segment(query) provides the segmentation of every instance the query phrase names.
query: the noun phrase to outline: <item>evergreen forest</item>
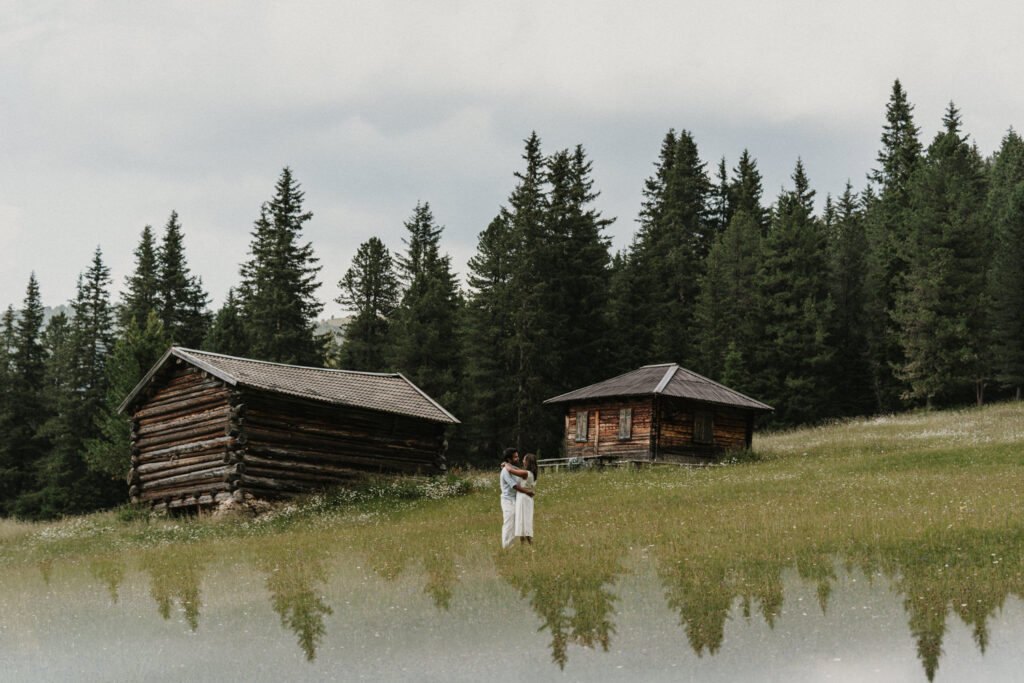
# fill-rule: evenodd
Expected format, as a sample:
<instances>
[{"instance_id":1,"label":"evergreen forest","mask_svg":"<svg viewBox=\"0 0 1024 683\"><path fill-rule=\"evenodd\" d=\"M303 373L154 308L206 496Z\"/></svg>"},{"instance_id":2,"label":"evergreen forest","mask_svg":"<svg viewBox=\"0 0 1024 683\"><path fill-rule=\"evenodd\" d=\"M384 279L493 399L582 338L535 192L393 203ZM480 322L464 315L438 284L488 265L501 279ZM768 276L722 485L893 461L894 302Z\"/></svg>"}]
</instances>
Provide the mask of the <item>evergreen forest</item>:
<instances>
[{"instance_id":1,"label":"evergreen forest","mask_svg":"<svg viewBox=\"0 0 1024 683\"><path fill-rule=\"evenodd\" d=\"M127 500L128 421L116 408L170 344L269 361L355 370L401 372L463 421L449 436L448 463L490 466L505 445L555 458L559 453L563 415L542 403L546 398L652 363L675 362L776 407L763 426L780 428L844 417L1020 397L1024 377L1024 140L1011 128L992 154L984 156L964 130L959 110L951 103L933 140L922 140L909 97L897 80L885 109L878 160L859 190L849 181L841 195L819 199L799 157L795 159L790 185L774 197L765 196L757 160L745 150L735 162L703 160L692 132L682 129L666 132L644 188L630 245L614 253L606 230L613 220L596 209L592 163L583 146L546 152L537 133L528 136L506 200L479 234L476 252L461 279L444 250L443 229L426 200L411 208L401 244L386 244L375 236L361 245L339 283L338 304L351 313L342 344L316 334L320 264L302 229L314 217L290 168L282 169L270 199L255 211L248 254L222 306L214 312L200 276L189 268L181 219L173 210L162 229L142 228L131 275L116 285L98 247L80 275L70 310L45 320L40 283L31 275L20 308L10 307L0 316L0 515L45 519L115 505Z\"/></svg>"}]
</instances>

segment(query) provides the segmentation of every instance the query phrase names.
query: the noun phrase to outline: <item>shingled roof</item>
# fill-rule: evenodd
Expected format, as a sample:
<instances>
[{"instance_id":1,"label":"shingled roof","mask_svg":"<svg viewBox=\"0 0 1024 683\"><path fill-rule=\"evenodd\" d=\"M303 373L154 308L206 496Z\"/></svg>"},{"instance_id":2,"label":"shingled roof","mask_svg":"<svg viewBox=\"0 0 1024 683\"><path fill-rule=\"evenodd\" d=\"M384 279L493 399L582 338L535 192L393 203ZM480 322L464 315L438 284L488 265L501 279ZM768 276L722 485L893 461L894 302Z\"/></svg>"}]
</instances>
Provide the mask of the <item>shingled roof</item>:
<instances>
[{"instance_id":1,"label":"shingled roof","mask_svg":"<svg viewBox=\"0 0 1024 683\"><path fill-rule=\"evenodd\" d=\"M646 365L631 372L548 399L543 403L550 404L572 402L591 399L631 396L662 395L682 398L703 402L762 411L773 411L772 407L742 394L676 364Z\"/></svg>"},{"instance_id":2,"label":"shingled roof","mask_svg":"<svg viewBox=\"0 0 1024 683\"><path fill-rule=\"evenodd\" d=\"M318 368L281 364L236 357L178 347L171 347L121 404L119 411L123 412L135 403L162 367L173 358L178 358L207 372L230 385L283 394L338 405L352 406L450 424L460 423L455 417L400 373L374 373Z\"/></svg>"}]
</instances>

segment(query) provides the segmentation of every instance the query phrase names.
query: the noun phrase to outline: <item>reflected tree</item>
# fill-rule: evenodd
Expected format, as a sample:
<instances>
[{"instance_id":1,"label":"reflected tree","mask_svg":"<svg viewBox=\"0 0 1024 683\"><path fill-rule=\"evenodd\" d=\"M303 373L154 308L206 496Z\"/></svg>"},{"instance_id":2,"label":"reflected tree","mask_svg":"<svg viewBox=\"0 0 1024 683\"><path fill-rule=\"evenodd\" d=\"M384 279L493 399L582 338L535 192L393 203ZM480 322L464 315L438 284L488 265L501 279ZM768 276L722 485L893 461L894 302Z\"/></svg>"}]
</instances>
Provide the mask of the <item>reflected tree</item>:
<instances>
[{"instance_id":1,"label":"reflected tree","mask_svg":"<svg viewBox=\"0 0 1024 683\"><path fill-rule=\"evenodd\" d=\"M319 585L326 582L325 551L313 546L287 546L275 549L259 558L257 564L267 575L267 588L270 594L272 609L280 616L282 625L296 634L300 648L311 663L315 658L317 649L326 634L324 617L333 614L333 610L320 594Z\"/></svg>"},{"instance_id":2,"label":"reflected tree","mask_svg":"<svg viewBox=\"0 0 1024 683\"><path fill-rule=\"evenodd\" d=\"M124 575L124 562L116 558L96 558L88 563L88 568L91 575L106 586L111 599L114 604L117 604L119 599L118 590Z\"/></svg>"},{"instance_id":3,"label":"reflected tree","mask_svg":"<svg viewBox=\"0 0 1024 683\"><path fill-rule=\"evenodd\" d=\"M525 598L529 596L530 605L543 622L539 630L548 629L552 637L551 645L552 659L563 671L568 658L568 645L575 644L590 648L600 647L607 652L615 630L612 620L618 598L611 589L620 576L626 571L614 550L595 543L584 543L588 550L585 556L571 548L537 548L536 553L518 552L503 552L498 555L497 564L499 574Z\"/></svg>"},{"instance_id":4,"label":"reflected tree","mask_svg":"<svg viewBox=\"0 0 1024 683\"><path fill-rule=\"evenodd\" d=\"M160 615L165 619L169 619L176 599L192 632L196 631L201 607L200 586L204 572L204 564L197 551L190 552L179 547L174 550L152 550L142 559L142 567L149 574L151 582L150 593L156 603Z\"/></svg>"}]
</instances>

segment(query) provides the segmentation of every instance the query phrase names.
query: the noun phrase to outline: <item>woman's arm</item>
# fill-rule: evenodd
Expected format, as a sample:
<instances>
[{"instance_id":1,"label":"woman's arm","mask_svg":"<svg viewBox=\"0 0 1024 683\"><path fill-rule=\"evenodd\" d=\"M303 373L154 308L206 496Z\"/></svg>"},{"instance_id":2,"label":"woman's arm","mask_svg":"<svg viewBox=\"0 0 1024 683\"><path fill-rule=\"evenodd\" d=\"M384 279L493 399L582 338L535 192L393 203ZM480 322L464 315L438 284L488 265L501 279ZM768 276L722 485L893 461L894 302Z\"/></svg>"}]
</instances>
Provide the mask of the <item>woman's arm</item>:
<instances>
[{"instance_id":1,"label":"woman's arm","mask_svg":"<svg viewBox=\"0 0 1024 683\"><path fill-rule=\"evenodd\" d=\"M527 476L528 472L527 470L519 469L509 464L505 465L506 470L515 476L523 478Z\"/></svg>"},{"instance_id":2,"label":"woman's arm","mask_svg":"<svg viewBox=\"0 0 1024 683\"><path fill-rule=\"evenodd\" d=\"M516 484L513 488L517 491L527 495L532 498L535 494L535 492L520 485Z\"/></svg>"}]
</instances>

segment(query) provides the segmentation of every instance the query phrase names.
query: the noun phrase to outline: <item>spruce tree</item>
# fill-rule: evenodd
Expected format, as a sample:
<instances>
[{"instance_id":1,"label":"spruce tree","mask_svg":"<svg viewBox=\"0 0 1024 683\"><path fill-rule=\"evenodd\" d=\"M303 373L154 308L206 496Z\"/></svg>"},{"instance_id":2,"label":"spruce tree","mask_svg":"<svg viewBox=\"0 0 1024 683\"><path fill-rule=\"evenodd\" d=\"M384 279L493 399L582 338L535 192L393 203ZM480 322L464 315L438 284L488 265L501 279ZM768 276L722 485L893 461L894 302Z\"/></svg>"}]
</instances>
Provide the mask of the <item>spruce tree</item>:
<instances>
[{"instance_id":1,"label":"spruce tree","mask_svg":"<svg viewBox=\"0 0 1024 683\"><path fill-rule=\"evenodd\" d=\"M801 163L798 159L793 175L794 189L779 195L771 226L764 242L763 256L758 276L760 291L765 298L765 320L763 350L757 366L758 381L764 389L764 395L776 409L775 417L781 424L794 424L816 420L828 414L831 397L826 373L833 354L827 336L833 305L829 292L827 244L823 228L813 215L813 194Z\"/></svg>"},{"instance_id":2,"label":"spruce tree","mask_svg":"<svg viewBox=\"0 0 1024 683\"><path fill-rule=\"evenodd\" d=\"M23 305L14 324L12 336L13 347L7 350L9 361L8 371L6 423L0 438L0 451L3 455L0 465L0 500L8 506L15 496L32 484L31 477L39 462L47 450L48 444L39 431L49 412L42 395L45 354L41 339L43 312L38 284L33 272L29 280Z\"/></svg>"},{"instance_id":3,"label":"spruce tree","mask_svg":"<svg viewBox=\"0 0 1024 683\"><path fill-rule=\"evenodd\" d=\"M63 514L74 514L113 504L122 498L123 486L87 470L84 458L84 443L99 435L95 418L101 412L107 395L106 360L114 345L113 310L109 298L110 274L98 247L90 266L79 279L76 296L71 305L73 315L65 331L48 330L48 335L60 344L50 352L46 370L46 385L53 394L54 414L41 431L54 444L36 472L37 480L36 489L18 498L15 509L19 515L34 517L52 517Z\"/></svg>"},{"instance_id":4,"label":"spruce tree","mask_svg":"<svg viewBox=\"0 0 1024 683\"><path fill-rule=\"evenodd\" d=\"M235 293L234 288L229 288L227 296L224 303L215 316L201 348L213 352L236 356L244 356L250 348L249 331L244 321L241 303Z\"/></svg>"},{"instance_id":5,"label":"spruce tree","mask_svg":"<svg viewBox=\"0 0 1024 683\"><path fill-rule=\"evenodd\" d=\"M834 361L831 373L834 390L834 406L831 412L838 415L856 415L869 414L874 408L870 360L867 352L865 294L865 282L867 266L867 240L863 207L848 181L843 193L825 223L829 247L830 269L832 276L832 299L835 305L830 336L835 350Z\"/></svg>"},{"instance_id":6,"label":"spruce tree","mask_svg":"<svg viewBox=\"0 0 1024 683\"><path fill-rule=\"evenodd\" d=\"M125 279L126 290L121 293L121 302L117 309L117 321L119 329L127 329L133 318L140 323L146 320L150 311L162 312L164 308L161 299L160 264L157 257L157 251L151 227L147 224L142 232L139 244L135 251L135 271Z\"/></svg>"},{"instance_id":7,"label":"spruce tree","mask_svg":"<svg viewBox=\"0 0 1024 683\"><path fill-rule=\"evenodd\" d=\"M989 235L983 212L985 195L985 177L981 157L961 133L960 113L951 102L943 121L944 127L929 146L926 158L911 180L908 236L902 255L907 265L904 286L897 296L892 318L899 328L904 360L896 370L908 386L904 398L923 399L930 408L934 398L953 395L959 389L974 383L979 404L985 379L985 284Z\"/></svg>"},{"instance_id":8,"label":"spruce tree","mask_svg":"<svg viewBox=\"0 0 1024 683\"><path fill-rule=\"evenodd\" d=\"M991 170L989 190L986 205L986 217L993 227L993 256L988 283L989 299L991 303L992 358L998 380L1003 386L1014 388L1017 400L1021 399L1021 389L1024 384L1024 140L1011 129L1004 138Z\"/></svg>"},{"instance_id":9,"label":"spruce tree","mask_svg":"<svg viewBox=\"0 0 1024 683\"><path fill-rule=\"evenodd\" d=\"M462 372L462 357L458 334L462 302L456 278L451 269L450 257L440 254L440 237L444 228L436 225L428 203L417 203L411 218L404 224L408 234L404 240L407 252L398 256L398 274L405 287L400 303L394 311L389 340L390 366L405 375L427 393L452 411L456 406Z\"/></svg>"},{"instance_id":10,"label":"spruce tree","mask_svg":"<svg viewBox=\"0 0 1024 683\"><path fill-rule=\"evenodd\" d=\"M304 194L286 166L277 181L274 198L262 207L251 234L250 259L241 266L242 283L238 293L250 333L250 347L248 354L257 359L312 366L322 366L324 343L315 336L316 319L323 307L314 296L319 284L315 279L320 269L310 243L301 244L301 235L304 224L311 219L313 214L302 209Z\"/></svg>"},{"instance_id":11,"label":"spruce tree","mask_svg":"<svg viewBox=\"0 0 1024 683\"><path fill-rule=\"evenodd\" d=\"M112 479L126 496L127 489L122 484L130 466L129 443L129 418L118 413L118 407L142 378L167 350L171 342L156 311L151 311L143 328L134 317L116 342L106 368L106 400L93 418L97 436L85 441L83 455L89 469Z\"/></svg>"},{"instance_id":12,"label":"spruce tree","mask_svg":"<svg viewBox=\"0 0 1024 683\"><path fill-rule=\"evenodd\" d=\"M15 349L14 341L15 333L15 316L13 306L9 305L0 319L0 513L5 513L17 490L10 475L17 472L15 466L16 460L10 451L11 443L7 436L11 432L14 382L12 357Z\"/></svg>"},{"instance_id":13,"label":"spruce tree","mask_svg":"<svg viewBox=\"0 0 1024 683\"><path fill-rule=\"evenodd\" d=\"M398 302L399 285L390 253L379 237L371 237L368 241L360 245L350 267L338 285L342 292L336 301L352 312L352 319L347 325L337 364L342 369L366 371L387 371L390 365L387 350L391 321Z\"/></svg>"},{"instance_id":14,"label":"spruce tree","mask_svg":"<svg viewBox=\"0 0 1024 683\"><path fill-rule=\"evenodd\" d=\"M207 309L208 297L202 287L201 279L191 274L184 255L183 236L177 213L173 210L165 227L164 237L157 253L159 268L159 293L160 315L169 336L176 344L193 348L197 347L205 337L211 320L211 315ZM146 325L148 311L136 318L140 326Z\"/></svg>"},{"instance_id":15,"label":"spruce tree","mask_svg":"<svg viewBox=\"0 0 1024 683\"><path fill-rule=\"evenodd\" d=\"M745 148L733 170L733 175L729 188L729 196L728 203L730 216L739 211L744 211L756 221L761 230L763 235L768 227L768 216L761 204L763 194L762 179L755 160Z\"/></svg>"},{"instance_id":16,"label":"spruce tree","mask_svg":"<svg viewBox=\"0 0 1024 683\"><path fill-rule=\"evenodd\" d=\"M552 318L549 302L549 242L547 232L546 164L541 151L540 139L534 131L526 141L522 157L526 168L515 173L518 183L508 198L508 209L503 209L511 232L512 250L510 294L513 298L512 323L512 346L514 357L512 380L515 387L514 422L516 447L523 451L539 449L550 450L551 442L545 419L547 414L543 405L552 372L550 325Z\"/></svg>"},{"instance_id":17,"label":"spruce tree","mask_svg":"<svg viewBox=\"0 0 1024 683\"><path fill-rule=\"evenodd\" d=\"M868 341L877 411L892 410L897 404L901 393L900 382L892 369L903 365L903 350L892 314L903 287L907 269L907 249L910 202L910 181L921 161L922 146L918 138L919 132L913 120L913 109L898 78L894 83L886 111L886 121L881 139L882 147L877 157L878 167L868 176L876 186L877 197L867 205L866 222L869 251L866 287L867 305Z\"/></svg>"},{"instance_id":18,"label":"spruce tree","mask_svg":"<svg viewBox=\"0 0 1024 683\"><path fill-rule=\"evenodd\" d=\"M470 408L463 418L463 431L466 436L469 462L481 466L496 462L502 448L514 443L515 386L511 379L514 373L513 320L512 265L513 239L507 215L501 212L479 236L476 254L468 262L468 279L469 291L463 323L465 346L465 402Z\"/></svg>"},{"instance_id":19,"label":"spruce tree","mask_svg":"<svg viewBox=\"0 0 1024 683\"><path fill-rule=\"evenodd\" d=\"M711 190L704 163L700 160L696 144L689 132L684 130L677 136L671 130L664 140L656 174L646 181L638 235L630 260L634 276L634 286L646 301L638 323L652 330L651 348L638 349L645 362L678 362L691 365L696 355L697 340L693 325L693 317L704 260L710 248L713 234L708 207Z\"/></svg>"},{"instance_id":20,"label":"spruce tree","mask_svg":"<svg viewBox=\"0 0 1024 683\"><path fill-rule=\"evenodd\" d=\"M757 277L761 256L761 227L756 217L744 210L739 210L733 216L727 228L716 240L707 259L695 315L696 327L701 330L698 370L703 374L722 381L729 375L727 385L742 392L756 392L759 388L752 384L753 364L762 341L762 319Z\"/></svg>"}]
</instances>

